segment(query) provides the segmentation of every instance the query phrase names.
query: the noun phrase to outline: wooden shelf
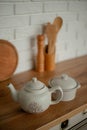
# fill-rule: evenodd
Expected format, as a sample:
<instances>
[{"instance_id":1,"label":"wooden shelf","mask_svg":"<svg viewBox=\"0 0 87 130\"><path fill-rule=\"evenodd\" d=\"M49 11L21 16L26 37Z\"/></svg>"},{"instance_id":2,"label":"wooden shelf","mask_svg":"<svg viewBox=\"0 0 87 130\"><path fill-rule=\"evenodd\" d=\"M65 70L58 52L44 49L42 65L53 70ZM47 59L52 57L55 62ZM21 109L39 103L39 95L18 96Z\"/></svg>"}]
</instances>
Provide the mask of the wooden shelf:
<instances>
[{"instance_id":1,"label":"wooden shelf","mask_svg":"<svg viewBox=\"0 0 87 130\"><path fill-rule=\"evenodd\" d=\"M28 130L47 130L52 127L65 120L86 109L87 109L87 56L83 56L75 59L65 61L57 64L56 67L55 71L51 72L46 72L40 73L36 72L33 70L28 71L15 75L10 79L4 82L0 82L0 130ZM33 114L27 113L23 111L18 103L14 102L11 96L10 92L6 86L9 82L13 83L13 84L17 90L21 88L29 79L30 81L32 77L36 77L43 82L48 86L48 82L52 77L62 75L60 74L66 73L74 78L81 83L81 88L77 90L76 98L74 100L66 102L61 101L60 103L55 105L51 105L45 112L38 114Z\"/></svg>"}]
</instances>

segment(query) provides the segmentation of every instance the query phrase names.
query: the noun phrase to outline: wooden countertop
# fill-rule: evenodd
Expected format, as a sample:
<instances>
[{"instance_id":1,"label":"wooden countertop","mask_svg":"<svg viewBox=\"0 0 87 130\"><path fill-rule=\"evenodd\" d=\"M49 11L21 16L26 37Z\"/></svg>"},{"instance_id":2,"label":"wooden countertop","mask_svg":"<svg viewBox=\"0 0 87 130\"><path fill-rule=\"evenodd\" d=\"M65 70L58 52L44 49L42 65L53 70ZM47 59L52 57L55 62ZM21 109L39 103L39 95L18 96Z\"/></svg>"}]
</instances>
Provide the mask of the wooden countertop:
<instances>
[{"instance_id":1,"label":"wooden countertop","mask_svg":"<svg viewBox=\"0 0 87 130\"><path fill-rule=\"evenodd\" d=\"M0 82L0 130L41 130L47 130L51 127L52 127L65 120L86 109L87 109L87 56L83 56L78 58L62 62L57 64L56 67L55 71L51 72L38 73L34 71L33 70L24 72L20 74L18 74L14 76L10 79L4 82ZM76 98L74 100L66 102L63 102L63 101L58 104L54 105L51 105L45 112L38 114L30 114L23 111L20 107L18 103L14 102L11 96L10 92L6 86L9 82L12 82L14 85L16 89L20 89L25 83L33 77L35 76L36 77L47 85L50 78L61 75L62 73L66 73L74 78L80 82L81 86L81 88L77 90Z\"/></svg>"}]
</instances>

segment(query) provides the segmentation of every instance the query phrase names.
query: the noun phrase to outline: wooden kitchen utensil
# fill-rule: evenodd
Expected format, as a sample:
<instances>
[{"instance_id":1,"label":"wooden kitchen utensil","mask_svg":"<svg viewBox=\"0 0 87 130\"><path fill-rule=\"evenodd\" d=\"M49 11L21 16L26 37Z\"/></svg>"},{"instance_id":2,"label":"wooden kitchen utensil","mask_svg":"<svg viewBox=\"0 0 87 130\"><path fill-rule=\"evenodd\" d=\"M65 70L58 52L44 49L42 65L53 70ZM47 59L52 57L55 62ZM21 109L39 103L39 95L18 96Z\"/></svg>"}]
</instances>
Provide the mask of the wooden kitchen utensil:
<instances>
[{"instance_id":1,"label":"wooden kitchen utensil","mask_svg":"<svg viewBox=\"0 0 87 130\"><path fill-rule=\"evenodd\" d=\"M63 22L62 18L60 17L56 17L53 23L53 24L56 28L56 33L54 39L53 37L52 46L52 50L54 51L55 50L55 46L56 40L58 33L60 30L62 26Z\"/></svg>"},{"instance_id":2,"label":"wooden kitchen utensil","mask_svg":"<svg viewBox=\"0 0 87 130\"><path fill-rule=\"evenodd\" d=\"M55 38L56 40L56 26L52 24L48 23L45 28L45 32L47 36L48 40L48 51L46 51L50 54L54 52L52 51L53 49L52 50L53 45L52 45L54 41Z\"/></svg>"},{"instance_id":3,"label":"wooden kitchen utensil","mask_svg":"<svg viewBox=\"0 0 87 130\"><path fill-rule=\"evenodd\" d=\"M44 35L38 35L37 38L37 46L38 50L36 58L36 71L39 72L43 72L44 70Z\"/></svg>"},{"instance_id":4,"label":"wooden kitchen utensil","mask_svg":"<svg viewBox=\"0 0 87 130\"><path fill-rule=\"evenodd\" d=\"M15 47L9 42L5 40L1 39L0 40L0 82L6 80L10 78L14 72L17 66L18 62L18 55Z\"/></svg>"},{"instance_id":5,"label":"wooden kitchen utensil","mask_svg":"<svg viewBox=\"0 0 87 130\"><path fill-rule=\"evenodd\" d=\"M60 17L56 17L53 23L54 26L55 24L56 28L56 32L58 33L60 29L61 28L63 23L63 19Z\"/></svg>"}]
</instances>

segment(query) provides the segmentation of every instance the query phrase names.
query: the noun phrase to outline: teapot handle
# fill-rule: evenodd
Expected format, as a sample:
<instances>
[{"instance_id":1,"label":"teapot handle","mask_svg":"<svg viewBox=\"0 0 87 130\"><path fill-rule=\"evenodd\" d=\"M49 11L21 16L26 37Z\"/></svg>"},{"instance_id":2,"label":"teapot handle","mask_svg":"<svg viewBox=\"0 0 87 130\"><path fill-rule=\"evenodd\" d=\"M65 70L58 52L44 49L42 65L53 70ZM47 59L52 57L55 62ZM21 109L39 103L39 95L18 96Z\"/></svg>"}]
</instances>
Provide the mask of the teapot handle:
<instances>
[{"instance_id":1,"label":"teapot handle","mask_svg":"<svg viewBox=\"0 0 87 130\"><path fill-rule=\"evenodd\" d=\"M62 88L57 86L56 88L56 86L51 88L50 87L51 96L51 98L53 93L55 96L55 93L59 93L57 94L57 98L54 100L51 99L51 105L59 103L62 99L63 97L63 92Z\"/></svg>"},{"instance_id":2,"label":"teapot handle","mask_svg":"<svg viewBox=\"0 0 87 130\"><path fill-rule=\"evenodd\" d=\"M77 88L78 90L81 86L81 85L78 81L77 83Z\"/></svg>"}]
</instances>

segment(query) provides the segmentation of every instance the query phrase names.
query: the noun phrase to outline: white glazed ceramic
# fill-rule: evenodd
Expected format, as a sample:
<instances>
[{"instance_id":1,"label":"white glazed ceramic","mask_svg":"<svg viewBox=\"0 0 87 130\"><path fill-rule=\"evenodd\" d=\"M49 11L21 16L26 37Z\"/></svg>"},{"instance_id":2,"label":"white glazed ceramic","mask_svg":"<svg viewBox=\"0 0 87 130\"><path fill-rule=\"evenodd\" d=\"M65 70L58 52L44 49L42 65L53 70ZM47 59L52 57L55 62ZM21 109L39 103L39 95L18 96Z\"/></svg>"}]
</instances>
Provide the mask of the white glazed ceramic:
<instances>
[{"instance_id":1,"label":"white glazed ceramic","mask_svg":"<svg viewBox=\"0 0 87 130\"><path fill-rule=\"evenodd\" d=\"M55 77L49 81L50 86L52 87L56 86L60 86L63 90L63 96L62 101L68 101L73 100L76 96L77 89L81 87L80 86L79 82L78 82L72 78L70 77L66 74L63 74L59 77Z\"/></svg>"},{"instance_id":2,"label":"white glazed ceramic","mask_svg":"<svg viewBox=\"0 0 87 130\"><path fill-rule=\"evenodd\" d=\"M27 111L25 112L35 113L39 113L45 111L50 105L58 103L62 100L63 94L63 92L61 88L59 87L54 86L53 88L49 89L47 89L49 88L44 85L46 84L44 84L38 80L36 79L38 78L32 78L32 80L27 83L21 90L17 91L15 89L13 85L12 84L8 85L8 87L11 91L12 96L14 100L19 102L23 110ZM59 93L59 95L55 101L52 101L51 96L52 98L52 93L56 91L60 92Z\"/></svg>"}]
</instances>

